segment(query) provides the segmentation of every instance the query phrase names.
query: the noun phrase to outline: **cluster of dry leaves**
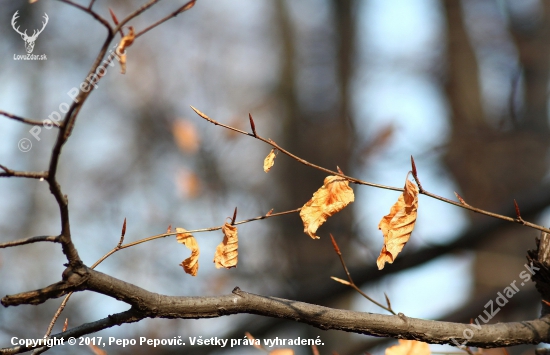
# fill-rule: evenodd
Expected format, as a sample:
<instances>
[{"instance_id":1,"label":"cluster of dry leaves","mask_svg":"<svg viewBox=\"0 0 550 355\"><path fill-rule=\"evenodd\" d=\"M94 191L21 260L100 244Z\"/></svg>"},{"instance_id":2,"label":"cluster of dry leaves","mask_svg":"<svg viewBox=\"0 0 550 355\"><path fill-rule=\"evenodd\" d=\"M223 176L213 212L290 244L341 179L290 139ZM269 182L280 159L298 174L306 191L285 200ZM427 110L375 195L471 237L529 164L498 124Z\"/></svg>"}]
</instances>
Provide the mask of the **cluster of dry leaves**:
<instances>
[{"instance_id":1,"label":"cluster of dry leaves","mask_svg":"<svg viewBox=\"0 0 550 355\"><path fill-rule=\"evenodd\" d=\"M383 269L386 263L392 263L408 241L414 228L417 216L419 188L409 180L407 175L403 193L399 197L397 201L391 208L389 213L382 218L378 226L384 237L384 243L377 261L378 268ZM304 204L300 211L300 216L304 225L304 232L314 239L318 239L317 230L330 217L342 210L354 200L354 193L347 179L339 176L327 176L322 186L314 193L312 198ZM215 267L228 269L237 266L238 256L238 246L237 227L226 222L222 228L224 236L223 241L217 246L214 258ZM177 241L187 246L191 251L191 256L183 261L181 265L186 273L196 277L198 269L199 247L194 237L183 228L176 228L177 233ZM273 148L264 161L264 171L268 173L273 166L277 151Z\"/></svg>"},{"instance_id":2,"label":"cluster of dry leaves","mask_svg":"<svg viewBox=\"0 0 550 355\"><path fill-rule=\"evenodd\" d=\"M238 240L237 229L238 228L226 222L222 228L224 236L223 241L217 246L213 262L215 263L216 268L224 268L228 269L236 266L238 261ZM180 264L183 268L185 272L196 277L199 266L198 259L200 254L200 250L197 242L195 238L183 228L176 228L178 242L183 244L191 250L191 256L186 259Z\"/></svg>"},{"instance_id":3,"label":"cluster of dry leaves","mask_svg":"<svg viewBox=\"0 0 550 355\"><path fill-rule=\"evenodd\" d=\"M378 228L382 231L384 238L384 244L381 252L377 260L377 267L382 270L386 262L392 263L408 241L414 228L417 216L419 188L409 180L407 175L404 191L399 197L397 202L392 206L389 213L381 219ZM354 201L354 192L349 186L349 181L339 176L329 176L325 178L323 186L313 194L312 198L302 207L300 213L304 226L304 232L314 239L320 238L316 235L317 229L330 217L344 208L350 203ZM268 172L274 164L275 152L273 148L264 161L264 171Z\"/></svg>"}]
</instances>

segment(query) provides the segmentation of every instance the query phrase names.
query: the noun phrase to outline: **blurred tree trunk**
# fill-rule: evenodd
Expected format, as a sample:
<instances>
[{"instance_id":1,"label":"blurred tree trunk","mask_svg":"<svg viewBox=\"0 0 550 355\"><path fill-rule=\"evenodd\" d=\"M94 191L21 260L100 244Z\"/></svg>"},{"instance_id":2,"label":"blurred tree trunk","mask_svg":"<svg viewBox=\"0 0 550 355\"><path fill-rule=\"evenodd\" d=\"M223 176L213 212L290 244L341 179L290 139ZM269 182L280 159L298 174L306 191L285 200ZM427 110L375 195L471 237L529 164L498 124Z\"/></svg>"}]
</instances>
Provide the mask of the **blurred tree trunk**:
<instances>
[{"instance_id":1,"label":"blurred tree trunk","mask_svg":"<svg viewBox=\"0 0 550 355\"><path fill-rule=\"evenodd\" d=\"M547 96L550 42L547 41L550 22L550 2L543 0L544 14L538 23L511 22L511 29L519 59L523 91L518 87L511 89L510 108L500 110L503 115L496 120L505 123L501 128L491 122L483 107L483 99L480 87L479 65L471 39L468 35L461 2L457 0L442 1L448 24L448 74L446 87L451 113L452 132L448 145L445 161L467 203L484 209L497 210L503 206L513 205L514 198L518 199L518 204L527 203L520 198L525 191L532 189L540 184L548 169L546 157L550 141L549 137ZM512 225L477 251L474 272L476 294L501 289L517 279L525 261L526 250L534 245L534 238L537 233L532 230ZM511 313L517 309L503 307L497 318L501 321L519 316ZM522 104L517 110L514 95L521 95ZM470 214L473 222L486 217ZM514 85L519 81L512 78L510 82ZM472 6L476 2L467 2L465 6Z\"/></svg>"},{"instance_id":2,"label":"blurred tree trunk","mask_svg":"<svg viewBox=\"0 0 550 355\"><path fill-rule=\"evenodd\" d=\"M352 14L352 1L329 1L329 24L322 21L301 29L301 36L296 33L300 25L291 19L290 3L276 1L276 23L280 29L282 45L281 61L282 73L277 94L283 114L281 118L282 133L277 142L295 154L313 163L335 170L338 165L344 172L349 172L349 162L353 137L350 124L349 91L348 87L351 73L354 35L354 20ZM352 217L351 208L347 208L330 219L319 231L320 240L313 240L303 232L303 224L298 216L289 218L287 223L278 226L276 242L287 262L284 275L305 290L304 283L314 285L318 283L318 276L327 272L319 272L320 268L326 269L339 263L329 238L329 230L344 247L351 236ZM277 171L281 194L275 204L282 209L290 209L301 207L323 183L327 174L305 166L287 158L279 158ZM297 75L301 72L313 73L302 81ZM327 85L333 79L335 86Z\"/></svg>"}]
</instances>

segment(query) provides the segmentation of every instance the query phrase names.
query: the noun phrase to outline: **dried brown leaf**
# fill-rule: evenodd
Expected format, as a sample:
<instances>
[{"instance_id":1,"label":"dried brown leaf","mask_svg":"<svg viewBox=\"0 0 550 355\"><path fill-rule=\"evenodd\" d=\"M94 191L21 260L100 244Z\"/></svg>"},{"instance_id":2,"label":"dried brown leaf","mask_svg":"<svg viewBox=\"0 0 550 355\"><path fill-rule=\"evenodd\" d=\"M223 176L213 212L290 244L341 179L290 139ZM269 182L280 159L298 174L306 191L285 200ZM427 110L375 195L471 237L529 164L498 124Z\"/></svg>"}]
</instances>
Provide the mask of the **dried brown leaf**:
<instances>
[{"instance_id":1,"label":"dried brown leaf","mask_svg":"<svg viewBox=\"0 0 550 355\"><path fill-rule=\"evenodd\" d=\"M129 26L129 33L122 38L115 52L119 56L119 60L121 67L121 73L125 75L126 69L126 48L132 45L135 38L135 34L133 26Z\"/></svg>"},{"instance_id":2,"label":"dried brown leaf","mask_svg":"<svg viewBox=\"0 0 550 355\"><path fill-rule=\"evenodd\" d=\"M382 232L384 236L384 245L378 258L377 263L379 270L383 269L386 262L392 263L408 241L414 228L417 216L418 202L418 187L407 179L405 186L404 191L399 197L398 200L391 208L390 213L382 218L378 227Z\"/></svg>"},{"instance_id":3,"label":"dried brown leaf","mask_svg":"<svg viewBox=\"0 0 550 355\"><path fill-rule=\"evenodd\" d=\"M274 159L276 158L276 154L275 153L276 149L274 148L273 148L264 160L264 164L263 166L264 172L268 173L274 164Z\"/></svg>"},{"instance_id":4,"label":"dried brown leaf","mask_svg":"<svg viewBox=\"0 0 550 355\"><path fill-rule=\"evenodd\" d=\"M399 339L399 345L397 345L387 348L384 355L430 355L431 353L428 343L421 342L414 340L407 340Z\"/></svg>"},{"instance_id":5,"label":"dried brown leaf","mask_svg":"<svg viewBox=\"0 0 550 355\"><path fill-rule=\"evenodd\" d=\"M197 242L195 238L189 233L185 229L177 227L176 232L178 233L176 237L178 242L183 244L191 250L191 256L183 261L179 266L182 266L185 272L193 276L196 276L199 267L198 260L200 253L199 247Z\"/></svg>"},{"instance_id":6,"label":"dried brown leaf","mask_svg":"<svg viewBox=\"0 0 550 355\"><path fill-rule=\"evenodd\" d=\"M238 258L238 242L237 227L229 224L226 222L222 228L224 234L224 238L222 242L217 246L215 254L214 261L216 268L220 268L223 267L227 269L237 266Z\"/></svg>"},{"instance_id":7,"label":"dried brown leaf","mask_svg":"<svg viewBox=\"0 0 550 355\"><path fill-rule=\"evenodd\" d=\"M329 176L325 178L323 186L313 194L313 196L301 209L300 213L304 226L304 232L314 239L320 238L315 234L318 228L331 216L340 211L350 203L354 201L354 195L353 191L349 186L349 181L337 176Z\"/></svg>"}]
</instances>

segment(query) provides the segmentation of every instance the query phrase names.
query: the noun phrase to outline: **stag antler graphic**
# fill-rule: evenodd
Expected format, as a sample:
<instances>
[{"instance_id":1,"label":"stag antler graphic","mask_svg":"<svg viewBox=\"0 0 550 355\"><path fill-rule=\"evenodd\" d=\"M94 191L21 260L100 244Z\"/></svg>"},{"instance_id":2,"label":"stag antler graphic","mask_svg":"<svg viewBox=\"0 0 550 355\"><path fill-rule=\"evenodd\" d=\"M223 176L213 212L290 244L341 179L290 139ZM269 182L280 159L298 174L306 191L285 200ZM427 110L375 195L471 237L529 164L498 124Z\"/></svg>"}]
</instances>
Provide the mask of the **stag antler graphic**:
<instances>
[{"instance_id":1,"label":"stag antler graphic","mask_svg":"<svg viewBox=\"0 0 550 355\"><path fill-rule=\"evenodd\" d=\"M13 15L11 23L14 30L21 35L22 38L25 42L25 46L27 53L31 54L34 48L35 41L40 33L43 31L47 24L49 19L47 14L44 15L45 22L42 22L43 26L42 29L38 30L33 30L33 35L29 37L26 33L26 29L24 33L19 31L19 25L16 29L16 21L18 17L19 19L18 12L17 10Z\"/></svg>"}]
</instances>

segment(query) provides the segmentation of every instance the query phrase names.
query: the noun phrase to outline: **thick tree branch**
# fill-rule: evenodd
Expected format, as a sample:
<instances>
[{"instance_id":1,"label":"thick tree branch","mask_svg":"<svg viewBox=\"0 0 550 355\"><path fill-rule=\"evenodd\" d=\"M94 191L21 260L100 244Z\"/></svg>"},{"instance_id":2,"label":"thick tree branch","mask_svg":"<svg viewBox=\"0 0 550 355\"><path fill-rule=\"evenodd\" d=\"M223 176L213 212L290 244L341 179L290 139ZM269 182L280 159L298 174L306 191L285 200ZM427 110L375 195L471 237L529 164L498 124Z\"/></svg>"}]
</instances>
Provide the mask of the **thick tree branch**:
<instances>
[{"instance_id":1,"label":"thick tree branch","mask_svg":"<svg viewBox=\"0 0 550 355\"><path fill-rule=\"evenodd\" d=\"M69 275L66 286L60 286L63 282L53 285L46 289L66 290L69 286L79 291L88 290L100 293L132 305L133 313L123 323L136 321L136 317L193 319L221 317L225 315L247 313L297 321L325 330L332 329L368 335L418 340L434 344L448 344L455 345L467 341L469 346L489 348L525 344L536 344L550 341L550 318L544 317L536 320L488 325L464 324L425 320L407 317L401 313L393 316L335 309L286 299L251 294L235 288L232 294L215 297L184 297L160 295L88 268L82 274L82 268L76 272L71 272L69 267L64 274ZM95 322L79 326L85 335L112 326L113 322L104 322L99 325ZM6 298L13 300L16 296L6 296L2 301L5 306L16 304L5 302ZM33 302L40 297L34 296L27 299ZM54 291L49 295L56 296Z\"/></svg>"}]
</instances>

